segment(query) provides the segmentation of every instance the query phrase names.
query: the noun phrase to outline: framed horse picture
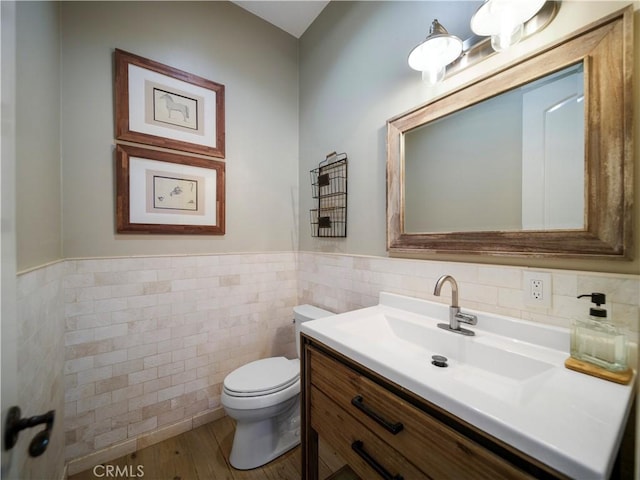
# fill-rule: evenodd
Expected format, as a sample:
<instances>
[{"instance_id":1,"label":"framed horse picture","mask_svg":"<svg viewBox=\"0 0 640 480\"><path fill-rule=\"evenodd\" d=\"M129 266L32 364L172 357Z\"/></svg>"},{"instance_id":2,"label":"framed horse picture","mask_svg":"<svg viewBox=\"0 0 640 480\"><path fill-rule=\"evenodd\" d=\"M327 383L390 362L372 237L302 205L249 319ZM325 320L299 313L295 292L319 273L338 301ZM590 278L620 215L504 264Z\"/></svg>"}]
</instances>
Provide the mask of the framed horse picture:
<instances>
[{"instance_id":1,"label":"framed horse picture","mask_svg":"<svg viewBox=\"0 0 640 480\"><path fill-rule=\"evenodd\" d=\"M221 161L128 145L118 145L116 151L116 223L118 233L136 233L225 235L225 163Z\"/></svg>"},{"instance_id":2,"label":"framed horse picture","mask_svg":"<svg viewBox=\"0 0 640 480\"><path fill-rule=\"evenodd\" d=\"M221 158L225 158L225 89L223 85L189 73L118 49L115 49L115 79L116 139Z\"/></svg>"}]
</instances>

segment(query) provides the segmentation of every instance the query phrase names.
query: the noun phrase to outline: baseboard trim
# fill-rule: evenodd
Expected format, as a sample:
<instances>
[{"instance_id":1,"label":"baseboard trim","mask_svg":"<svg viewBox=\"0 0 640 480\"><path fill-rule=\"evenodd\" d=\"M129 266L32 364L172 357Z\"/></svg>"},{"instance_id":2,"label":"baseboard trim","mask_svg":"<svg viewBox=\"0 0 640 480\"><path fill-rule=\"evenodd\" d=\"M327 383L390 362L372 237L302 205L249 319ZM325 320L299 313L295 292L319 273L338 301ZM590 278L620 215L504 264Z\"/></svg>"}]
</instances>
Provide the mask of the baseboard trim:
<instances>
[{"instance_id":1,"label":"baseboard trim","mask_svg":"<svg viewBox=\"0 0 640 480\"><path fill-rule=\"evenodd\" d=\"M176 423L164 426L151 432L145 433L135 438L126 440L81 457L70 460L65 466L65 479L72 475L82 472L100 464L107 463L118 458L162 441L224 417L225 413L221 406L216 409L201 413L189 418Z\"/></svg>"}]
</instances>

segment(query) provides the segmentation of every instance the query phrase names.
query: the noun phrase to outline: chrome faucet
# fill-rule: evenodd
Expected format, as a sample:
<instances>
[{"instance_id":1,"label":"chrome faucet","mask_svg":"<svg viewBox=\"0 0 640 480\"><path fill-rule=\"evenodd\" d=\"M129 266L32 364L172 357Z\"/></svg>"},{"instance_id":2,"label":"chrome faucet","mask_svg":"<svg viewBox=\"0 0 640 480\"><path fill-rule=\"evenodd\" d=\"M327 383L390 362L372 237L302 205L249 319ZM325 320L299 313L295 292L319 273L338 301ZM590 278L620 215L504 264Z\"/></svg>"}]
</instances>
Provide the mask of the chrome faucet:
<instances>
[{"instance_id":1,"label":"chrome faucet","mask_svg":"<svg viewBox=\"0 0 640 480\"><path fill-rule=\"evenodd\" d=\"M438 279L434 289L434 295L439 296L443 285L447 282L451 283L452 295L451 305L449 308L449 324L441 323L437 325L440 328L464 335L471 336L475 335L474 331L459 327L461 322L472 325L477 325L477 317L474 315L461 312L458 303L458 287L457 283L453 277L449 275L443 275Z\"/></svg>"}]
</instances>

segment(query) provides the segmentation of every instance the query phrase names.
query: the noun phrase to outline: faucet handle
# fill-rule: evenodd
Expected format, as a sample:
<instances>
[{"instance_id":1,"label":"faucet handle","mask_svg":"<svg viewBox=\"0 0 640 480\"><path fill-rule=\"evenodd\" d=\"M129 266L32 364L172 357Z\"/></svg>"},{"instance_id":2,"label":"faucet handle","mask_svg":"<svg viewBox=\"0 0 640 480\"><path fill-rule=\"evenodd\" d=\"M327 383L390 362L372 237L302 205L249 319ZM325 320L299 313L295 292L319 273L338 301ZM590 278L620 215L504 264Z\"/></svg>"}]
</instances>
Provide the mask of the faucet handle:
<instances>
[{"instance_id":1,"label":"faucet handle","mask_svg":"<svg viewBox=\"0 0 640 480\"><path fill-rule=\"evenodd\" d=\"M477 316L475 315L461 312L457 312L455 315L456 319L460 322L472 325L476 325L477 323Z\"/></svg>"}]
</instances>

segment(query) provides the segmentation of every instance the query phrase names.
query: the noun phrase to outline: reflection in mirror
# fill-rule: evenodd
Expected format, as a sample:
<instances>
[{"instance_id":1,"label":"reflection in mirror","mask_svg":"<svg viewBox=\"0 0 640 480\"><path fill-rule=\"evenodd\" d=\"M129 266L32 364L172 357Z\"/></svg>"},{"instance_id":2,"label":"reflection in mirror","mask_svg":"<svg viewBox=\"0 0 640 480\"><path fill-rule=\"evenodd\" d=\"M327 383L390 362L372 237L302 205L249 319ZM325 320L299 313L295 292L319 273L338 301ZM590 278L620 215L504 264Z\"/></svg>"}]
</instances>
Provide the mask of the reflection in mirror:
<instances>
[{"instance_id":1,"label":"reflection in mirror","mask_svg":"<svg viewBox=\"0 0 640 480\"><path fill-rule=\"evenodd\" d=\"M585 225L584 94L584 66L582 62L405 132L404 137L405 203L405 233L435 233L461 231L503 231L573 229L583 229Z\"/></svg>"}]
</instances>

